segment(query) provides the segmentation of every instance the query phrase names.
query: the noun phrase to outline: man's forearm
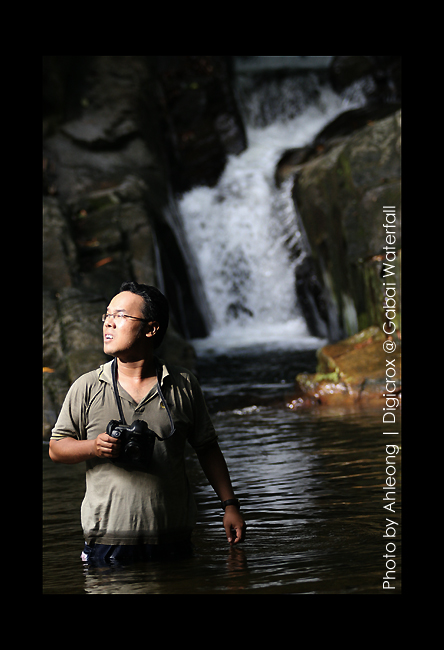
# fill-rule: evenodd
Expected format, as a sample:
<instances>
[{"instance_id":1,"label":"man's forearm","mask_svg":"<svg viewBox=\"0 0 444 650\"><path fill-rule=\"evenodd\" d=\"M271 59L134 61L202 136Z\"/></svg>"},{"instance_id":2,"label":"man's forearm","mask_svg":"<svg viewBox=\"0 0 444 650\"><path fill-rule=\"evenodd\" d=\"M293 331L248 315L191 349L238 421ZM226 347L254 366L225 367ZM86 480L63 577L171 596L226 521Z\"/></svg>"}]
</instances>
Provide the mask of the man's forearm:
<instances>
[{"instance_id":1,"label":"man's forearm","mask_svg":"<svg viewBox=\"0 0 444 650\"><path fill-rule=\"evenodd\" d=\"M208 480L222 502L234 498L234 494L227 466L222 453L217 443L203 452L198 453L198 457L202 468ZM242 514L235 505L228 505L225 509L223 524L229 544L235 544L244 541L246 532L246 525Z\"/></svg>"},{"instance_id":2,"label":"man's forearm","mask_svg":"<svg viewBox=\"0 0 444 650\"><path fill-rule=\"evenodd\" d=\"M76 464L87 460L95 456L95 440L79 440L69 437L67 437L60 440L51 440L49 447L49 457L55 462L70 464Z\"/></svg>"},{"instance_id":3,"label":"man's forearm","mask_svg":"<svg viewBox=\"0 0 444 650\"><path fill-rule=\"evenodd\" d=\"M211 447L198 453L198 458L202 468L210 484L213 488L221 501L223 501L234 498L234 494L227 466L223 455L217 443Z\"/></svg>"}]
</instances>

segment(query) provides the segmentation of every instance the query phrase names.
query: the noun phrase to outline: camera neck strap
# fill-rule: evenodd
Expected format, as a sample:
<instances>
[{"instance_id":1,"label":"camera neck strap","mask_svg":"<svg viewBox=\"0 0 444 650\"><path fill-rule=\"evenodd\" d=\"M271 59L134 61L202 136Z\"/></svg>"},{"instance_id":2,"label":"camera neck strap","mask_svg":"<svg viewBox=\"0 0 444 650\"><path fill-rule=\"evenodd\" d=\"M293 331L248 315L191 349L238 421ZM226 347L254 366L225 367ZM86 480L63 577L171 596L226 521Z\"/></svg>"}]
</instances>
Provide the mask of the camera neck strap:
<instances>
[{"instance_id":1,"label":"camera neck strap","mask_svg":"<svg viewBox=\"0 0 444 650\"><path fill-rule=\"evenodd\" d=\"M175 430L174 422L173 421L170 410L162 392L161 387L161 369L157 359L155 360L157 381L157 388L160 398L169 418L171 430L170 434L163 439L153 432L158 440L162 441L168 439L174 434ZM125 417L124 416L120 397L117 385L117 379L116 375L117 365L117 359L114 357L111 367L113 385L115 398L117 403L121 424L126 425Z\"/></svg>"}]
</instances>

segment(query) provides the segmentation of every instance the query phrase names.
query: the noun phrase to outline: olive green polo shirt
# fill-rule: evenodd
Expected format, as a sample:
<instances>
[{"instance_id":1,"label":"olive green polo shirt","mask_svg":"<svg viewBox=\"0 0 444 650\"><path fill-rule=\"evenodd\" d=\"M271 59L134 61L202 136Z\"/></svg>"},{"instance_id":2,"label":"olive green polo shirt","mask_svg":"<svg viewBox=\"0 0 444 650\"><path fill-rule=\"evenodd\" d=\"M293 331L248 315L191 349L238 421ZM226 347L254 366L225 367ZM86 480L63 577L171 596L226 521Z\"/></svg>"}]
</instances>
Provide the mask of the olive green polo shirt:
<instances>
[{"instance_id":1,"label":"olive green polo shirt","mask_svg":"<svg viewBox=\"0 0 444 650\"><path fill-rule=\"evenodd\" d=\"M185 469L184 450L187 441L197 452L218 440L198 381L187 369L164 365L160 360L163 369L161 383L162 392L170 410L176 430L172 437L162 442L156 439L151 463L146 471L117 464L111 460L96 458L86 461L86 492L81 508L81 519L86 543L112 544L167 543L188 539L196 521L197 510ZM105 431L110 420L119 420L119 413L115 399L109 362L77 379L68 392L50 440L57 440L69 436L79 439L93 439ZM171 429L167 412L161 401L156 385L139 404L118 384L125 420L129 424L138 419L145 420L151 430L163 438L169 436Z\"/></svg>"}]
</instances>

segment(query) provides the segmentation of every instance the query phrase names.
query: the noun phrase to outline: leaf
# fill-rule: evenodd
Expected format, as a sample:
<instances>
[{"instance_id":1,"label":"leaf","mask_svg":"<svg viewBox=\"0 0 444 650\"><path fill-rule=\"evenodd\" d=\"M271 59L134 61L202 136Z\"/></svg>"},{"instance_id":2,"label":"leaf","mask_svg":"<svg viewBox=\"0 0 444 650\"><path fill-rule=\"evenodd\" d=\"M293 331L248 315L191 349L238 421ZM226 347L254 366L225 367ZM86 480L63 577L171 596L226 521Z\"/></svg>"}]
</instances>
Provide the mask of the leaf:
<instances>
[{"instance_id":1,"label":"leaf","mask_svg":"<svg viewBox=\"0 0 444 650\"><path fill-rule=\"evenodd\" d=\"M112 261L114 259L111 257L108 257L104 258L95 263L94 267L100 267Z\"/></svg>"}]
</instances>

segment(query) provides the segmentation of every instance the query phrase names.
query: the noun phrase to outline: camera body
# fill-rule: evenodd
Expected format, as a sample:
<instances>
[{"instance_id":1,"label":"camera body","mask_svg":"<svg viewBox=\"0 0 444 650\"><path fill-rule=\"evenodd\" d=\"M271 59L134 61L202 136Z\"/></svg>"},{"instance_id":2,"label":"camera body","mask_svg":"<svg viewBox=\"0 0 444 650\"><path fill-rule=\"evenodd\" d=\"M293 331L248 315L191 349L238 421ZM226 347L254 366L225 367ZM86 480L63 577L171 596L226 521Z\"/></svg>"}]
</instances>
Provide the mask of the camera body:
<instances>
[{"instance_id":1,"label":"camera body","mask_svg":"<svg viewBox=\"0 0 444 650\"><path fill-rule=\"evenodd\" d=\"M148 424L142 420L136 420L130 425L122 424L120 421L112 420L108 423L106 432L109 436L120 439L121 443L119 456L115 460L119 463L124 463L143 469L147 469L151 461L153 453L156 434L148 428Z\"/></svg>"}]
</instances>

